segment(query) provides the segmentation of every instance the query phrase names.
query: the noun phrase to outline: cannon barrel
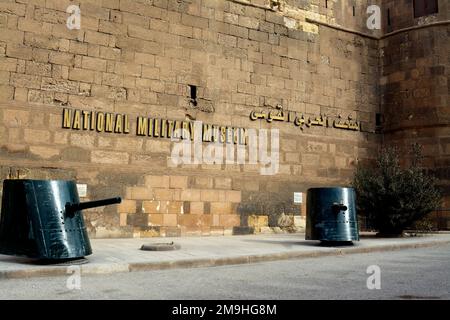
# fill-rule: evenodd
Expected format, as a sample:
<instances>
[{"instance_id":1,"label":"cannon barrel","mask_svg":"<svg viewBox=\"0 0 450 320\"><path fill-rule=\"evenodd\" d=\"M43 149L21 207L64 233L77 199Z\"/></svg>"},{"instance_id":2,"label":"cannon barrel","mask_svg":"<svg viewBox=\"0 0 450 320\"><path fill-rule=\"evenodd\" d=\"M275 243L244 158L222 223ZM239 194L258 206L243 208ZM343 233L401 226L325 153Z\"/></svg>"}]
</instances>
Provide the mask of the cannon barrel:
<instances>
[{"instance_id":1,"label":"cannon barrel","mask_svg":"<svg viewBox=\"0 0 450 320\"><path fill-rule=\"evenodd\" d=\"M91 201L79 203L67 203L65 207L66 209L66 213L70 214L81 210L97 207L115 204L121 203L121 197L113 197L115 198L110 198L106 199Z\"/></svg>"}]
</instances>

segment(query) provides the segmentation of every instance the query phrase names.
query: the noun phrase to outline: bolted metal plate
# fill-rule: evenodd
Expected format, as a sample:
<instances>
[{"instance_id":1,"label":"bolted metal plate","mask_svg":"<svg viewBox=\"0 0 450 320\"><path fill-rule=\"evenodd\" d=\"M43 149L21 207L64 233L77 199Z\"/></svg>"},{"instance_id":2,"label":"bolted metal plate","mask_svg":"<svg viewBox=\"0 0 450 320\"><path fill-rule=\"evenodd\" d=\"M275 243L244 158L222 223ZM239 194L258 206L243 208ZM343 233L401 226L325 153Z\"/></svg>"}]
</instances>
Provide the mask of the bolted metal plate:
<instances>
[{"instance_id":1,"label":"bolted metal plate","mask_svg":"<svg viewBox=\"0 0 450 320\"><path fill-rule=\"evenodd\" d=\"M326 244L334 246L339 242L347 243L353 241L359 241L358 223L357 218L355 200L355 191L351 188L312 188L307 190L307 203L306 240L319 240Z\"/></svg>"}]
</instances>

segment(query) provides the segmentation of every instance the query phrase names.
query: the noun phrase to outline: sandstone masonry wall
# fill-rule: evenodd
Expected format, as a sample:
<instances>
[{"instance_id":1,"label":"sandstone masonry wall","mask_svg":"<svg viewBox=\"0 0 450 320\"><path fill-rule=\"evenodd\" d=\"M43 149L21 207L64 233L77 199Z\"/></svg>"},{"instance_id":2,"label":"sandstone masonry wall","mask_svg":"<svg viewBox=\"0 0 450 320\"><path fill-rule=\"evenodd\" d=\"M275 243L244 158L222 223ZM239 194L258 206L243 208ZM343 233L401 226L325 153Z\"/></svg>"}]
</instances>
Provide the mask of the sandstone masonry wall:
<instances>
[{"instance_id":1,"label":"sandstone masonry wall","mask_svg":"<svg viewBox=\"0 0 450 320\"><path fill-rule=\"evenodd\" d=\"M448 1L438 1L439 13L422 17L414 18L413 9L410 1L385 1L384 10L390 10L391 17L389 26L384 20L384 26L386 33L417 26L436 25L410 30L391 35L387 34L380 42L380 53L381 57L380 72L380 85L382 96L383 113L385 118L384 129L384 143L400 146L404 151L404 161L408 159L406 150L414 142L420 143L423 147L424 160L423 165L438 177L444 194L443 208L450 208L450 95L450 44L448 40L450 35L450 5Z\"/></svg>"},{"instance_id":2,"label":"sandstone masonry wall","mask_svg":"<svg viewBox=\"0 0 450 320\"><path fill-rule=\"evenodd\" d=\"M288 1L283 12L225 0L81 0L72 2L65 0L0 0L0 178L74 179L88 186L87 200L116 195L124 197L124 204L84 212L91 236L108 237L203 234L230 234L233 227L243 224L239 205L251 203L255 194L264 194L273 202L294 191L303 191L312 186L349 184L356 160L371 158L377 153L379 138L375 133L375 114L380 111L378 41L308 22L307 17L351 27L352 20L344 15L354 9L338 1L316 1ZM133 116L150 116L176 120L195 119L214 124L250 128L276 128L280 130L280 172L273 176L261 176L257 165L200 165L167 166L173 142L167 139L62 129L62 108L121 113ZM302 131L291 124L249 120L249 112L277 105L308 116L349 114L361 121L362 132L355 132L313 126ZM66 7L75 3L81 8L81 30L68 30ZM194 107L190 104L190 85L197 87L198 105ZM364 2L357 1L358 15L363 13ZM434 72L449 72L437 68ZM137 129L132 122L131 132Z\"/></svg>"}]
</instances>

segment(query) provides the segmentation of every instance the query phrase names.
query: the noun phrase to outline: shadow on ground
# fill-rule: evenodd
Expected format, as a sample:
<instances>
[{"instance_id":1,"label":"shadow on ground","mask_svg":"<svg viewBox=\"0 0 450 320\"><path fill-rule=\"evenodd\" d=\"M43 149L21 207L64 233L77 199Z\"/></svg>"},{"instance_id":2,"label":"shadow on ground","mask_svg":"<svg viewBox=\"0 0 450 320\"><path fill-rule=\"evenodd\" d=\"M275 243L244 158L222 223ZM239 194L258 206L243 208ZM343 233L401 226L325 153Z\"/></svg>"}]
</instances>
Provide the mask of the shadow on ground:
<instances>
[{"instance_id":1,"label":"shadow on ground","mask_svg":"<svg viewBox=\"0 0 450 320\"><path fill-rule=\"evenodd\" d=\"M349 242L341 243L336 242L330 243L322 243L324 242L306 240L302 241L276 241L272 240L254 239L246 239L245 242L263 243L272 244L277 244L284 247L288 247L290 248L294 246L321 247L331 248L340 247L354 247L358 245L355 243L347 243Z\"/></svg>"}]
</instances>

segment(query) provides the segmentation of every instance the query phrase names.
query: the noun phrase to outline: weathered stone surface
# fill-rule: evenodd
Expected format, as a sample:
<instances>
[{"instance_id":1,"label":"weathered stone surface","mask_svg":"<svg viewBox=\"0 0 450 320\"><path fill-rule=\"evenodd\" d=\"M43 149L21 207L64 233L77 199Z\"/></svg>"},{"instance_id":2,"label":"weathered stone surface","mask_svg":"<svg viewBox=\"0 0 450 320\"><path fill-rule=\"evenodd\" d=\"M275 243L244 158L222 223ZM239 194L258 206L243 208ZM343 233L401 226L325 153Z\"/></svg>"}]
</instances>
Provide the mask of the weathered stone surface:
<instances>
[{"instance_id":1,"label":"weathered stone surface","mask_svg":"<svg viewBox=\"0 0 450 320\"><path fill-rule=\"evenodd\" d=\"M67 147L62 150L61 154L61 158L63 161L82 162L89 162L90 160L90 151L77 147Z\"/></svg>"},{"instance_id":2,"label":"weathered stone surface","mask_svg":"<svg viewBox=\"0 0 450 320\"><path fill-rule=\"evenodd\" d=\"M446 128L450 115L448 111L448 29L440 25L401 32L378 40L308 22L305 18L323 21L374 36L428 22L428 17L414 20L409 1L382 0L391 9L391 26L384 21L383 30L367 30L365 6L356 5L353 17L353 5L344 2L312 3L287 1L283 12L260 9L250 5L219 1L145 1L139 0L81 1L82 29L70 31L66 26L68 0L0 1L0 102L0 134L2 145L0 156L1 163L21 164L31 177L41 166L61 168L44 174L50 178L61 177L61 171L87 182L93 196L122 195L124 203L89 215L89 230L94 236L229 235L240 223L236 208L241 203L257 205L264 201L270 204L312 186L348 184L357 161L373 159L382 140L375 130L386 129L384 142L403 146L418 139L424 146L424 165L435 172L447 195L448 176L449 132ZM221 126L280 130L279 172L273 176L260 175L261 164L184 164L177 167L170 161L175 143L166 138L136 135L136 116L176 120L194 119ZM130 122L129 133L96 132L96 128L62 129L62 107L89 111L127 114ZM302 129L287 121L249 120L250 111L267 112L280 105L286 115L304 116L305 124ZM340 114L344 122L349 115L361 122L362 132L333 128L333 121ZM266 219L257 217L250 222L258 232L268 229ZM440 13L432 16L434 22L450 19L440 0ZM328 127L315 124L320 114L330 117ZM376 128L376 119L381 107L385 122ZM270 215L255 209L244 214ZM264 1L252 0L254 4L267 5ZM190 99L195 90L197 97L195 103ZM268 192L265 198L254 196Z\"/></svg>"},{"instance_id":3,"label":"weathered stone surface","mask_svg":"<svg viewBox=\"0 0 450 320\"><path fill-rule=\"evenodd\" d=\"M128 164L129 159L129 155L127 153L121 152L106 151L94 150L91 154L91 161L95 163L104 164Z\"/></svg>"},{"instance_id":4,"label":"weathered stone surface","mask_svg":"<svg viewBox=\"0 0 450 320\"><path fill-rule=\"evenodd\" d=\"M255 232L257 233L261 232L262 228L264 228L268 227L269 223L269 217L266 215L249 215L247 218L247 225L250 227L254 228Z\"/></svg>"},{"instance_id":5,"label":"weathered stone surface","mask_svg":"<svg viewBox=\"0 0 450 320\"><path fill-rule=\"evenodd\" d=\"M170 176L170 188L174 188L185 189L187 188L188 178L187 176Z\"/></svg>"},{"instance_id":6,"label":"weathered stone surface","mask_svg":"<svg viewBox=\"0 0 450 320\"><path fill-rule=\"evenodd\" d=\"M34 146L30 146L30 153L43 159L50 159L59 156L60 152L60 150L55 148L47 147Z\"/></svg>"},{"instance_id":7,"label":"weathered stone surface","mask_svg":"<svg viewBox=\"0 0 450 320\"><path fill-rule=\"evenodd\" d=\"M41 89L44 90L58 92L73 94L77 94L78 92L78 87L79 87L77 82L62 79L44 78L43 77L42 82Z\"/></svg>"},{"instance_id":8,"label":"weathered stone surface","mask_svg":"<svg viewBox=\"0 0 450 320\"><path fill-rule=\"evenodd\" d=\"M129 193L130 194L130 198L136 200L145 200L153 198L153 194L152 190L146 187L134 186L136 187L132 187L128 188L127 193L128 194Z\"/></svg>"},{"instance_id":9,"label":"weathered stone surface","mask_svg":"<svg viewBox=\"0 0 450 320\"><path fill-rule=\"evenodd\" d=\"M240 216L238 215L232 214L228 215L227 214L223 215L219 215L219 221L220 225L225 227L226 228L235 227L240 225Z\"/></svg>"},{"instance_id":10,"label":"weathered stone surface","mask_svg":"<svg viewBox=\"0 0 450 320\"><path fill-rule=\"evenodd\" d=\"M15 73L11 73L10 80L12 86L17 87L23 87L33 89L40 89L41 85L41 78L40 76L32 75L27 75Z\"/></svg>"},{"instance_id":11,"label":"weathered stone surface","mask_svg":"<svg viewBox=\"0 0 450 320\"><path fill-rule=\"evenodd\" d=\"M8 86L0 85L0 101L9 101L13 99L14 95L14 87L10 86Z\"/></svg>"}]
</instances>

